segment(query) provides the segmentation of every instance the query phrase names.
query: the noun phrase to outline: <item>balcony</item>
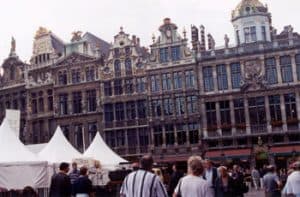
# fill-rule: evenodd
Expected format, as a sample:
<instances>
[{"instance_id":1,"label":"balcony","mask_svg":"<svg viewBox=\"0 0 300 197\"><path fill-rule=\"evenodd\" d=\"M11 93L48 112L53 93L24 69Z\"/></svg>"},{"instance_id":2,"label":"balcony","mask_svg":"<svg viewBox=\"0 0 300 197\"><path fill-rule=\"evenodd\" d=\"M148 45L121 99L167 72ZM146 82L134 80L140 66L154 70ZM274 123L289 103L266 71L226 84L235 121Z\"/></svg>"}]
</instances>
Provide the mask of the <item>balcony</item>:
<instances>
[{"instance_id":1,"label":"balcony","mask_svg":"<svg viewBox=\"0 0 300 197\"><path fill-rule=\"evenodd\" d=\"M266 133L267 133L267 125L265 124L260 124L256 125L251 125L251 133L255 134Z\"/></svg>"}]
</instances>

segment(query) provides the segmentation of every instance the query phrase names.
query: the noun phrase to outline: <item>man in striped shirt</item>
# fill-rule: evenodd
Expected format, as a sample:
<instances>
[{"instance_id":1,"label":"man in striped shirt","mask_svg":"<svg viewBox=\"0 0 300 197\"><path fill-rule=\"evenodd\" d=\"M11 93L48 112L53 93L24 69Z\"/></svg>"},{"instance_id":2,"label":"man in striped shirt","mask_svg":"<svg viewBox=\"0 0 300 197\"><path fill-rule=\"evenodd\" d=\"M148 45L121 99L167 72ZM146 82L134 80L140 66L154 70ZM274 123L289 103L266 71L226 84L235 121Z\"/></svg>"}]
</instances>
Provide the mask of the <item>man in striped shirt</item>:
<instances>
[{"instance_id":1,"label":"man in striped shirt","mask_svg":"<svg viewBox=\"0 0 300 197\"><path fill-rule=\"evenodd\" d=\"M140 162L140 169L129 174L125 179L122 185L120 192L121 197L167 197L167 193L165 188L159 177L151 172L153 163L153 158L149 155L145 155L147 156L143 156Z\"/></svg>"}]
</instances>

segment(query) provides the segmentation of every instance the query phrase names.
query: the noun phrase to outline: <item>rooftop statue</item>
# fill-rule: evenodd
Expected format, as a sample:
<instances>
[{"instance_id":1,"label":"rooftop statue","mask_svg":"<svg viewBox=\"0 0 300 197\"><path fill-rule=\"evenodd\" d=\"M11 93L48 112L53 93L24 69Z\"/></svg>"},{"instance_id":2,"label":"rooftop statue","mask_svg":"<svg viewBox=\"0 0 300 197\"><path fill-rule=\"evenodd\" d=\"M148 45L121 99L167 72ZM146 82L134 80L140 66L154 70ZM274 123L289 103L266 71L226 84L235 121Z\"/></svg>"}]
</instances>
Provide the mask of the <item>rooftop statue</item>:
<instances>
[{"instance_id":1,"label":"rooftop statue","mask_svg":"<svg viewBox=\"0 0 300 197\"><path fill-rule=\"evenodd\" d=\"M82 32L80 31L74 31L73 33L72 31L73 38L72 36L71 42L80 41L82 39L81 34L82 36Z\"/></svg>"}]
</instances>

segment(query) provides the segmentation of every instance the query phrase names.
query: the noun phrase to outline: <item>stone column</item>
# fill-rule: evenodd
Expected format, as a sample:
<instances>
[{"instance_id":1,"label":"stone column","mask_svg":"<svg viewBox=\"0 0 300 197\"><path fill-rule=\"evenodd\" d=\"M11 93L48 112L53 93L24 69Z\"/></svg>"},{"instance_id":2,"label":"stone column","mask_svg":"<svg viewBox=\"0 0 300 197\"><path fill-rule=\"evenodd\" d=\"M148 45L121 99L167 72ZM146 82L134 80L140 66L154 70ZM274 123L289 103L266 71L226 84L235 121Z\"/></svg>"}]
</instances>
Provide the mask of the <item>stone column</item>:
<instances>
[{"instance_id":1,"label":"stone column","mask_svg":"<svg viewBox=\"0 0 300 197\"><path fill-rule=\"evenodd\" d=\"M291 58L292 70L293 78L293 82L297 82L298 81L297 72L297 67L295 59L295 54L291 54Z\"/></svg>"},{"instance_id":2,"label":"stone column","mask_svg":"<svg viewBox=\"0 0 300 197\"><path fill-rule=\"evenodd\" d=\"M86 96L87 92L86 91L82 91L81 93L82 97L81 103L82 107L82 113L86 113L88 111L87 107L88 108L87 104L86 100L87 102L87 94Z\"/></svg>"},{"instance_id":3,"label":"stone column","mask_svg":"<svg viewBox=\"0 0 300 197\"><path fill-rule=\"evenodd\" d=\"M230 63L226 63L226 70L227 76L228 86L228 90L232 90L232 86L231 75Z\"/></svg>"},{"instance_id":4,"label":"stone column","mask_svg":"<svg viewBox=\"0 0 300 197\"><path fill-rule=\"evenodd\" d=\"M230 114L231 118L232 130L232 135L236 135L236 125L235 127L236 123L235 118L234 107L234 103L232 99L231 98L229 102L230 106Z\"/></svg>"},{"instance_id":5,"label":"stone column","mask_svg":"<svg viewBox=\"0 0 300 197\"><path fill-rule=\"evenodd\" d=\"M246 132L249 136L251 133L251 126L250 121L249 108L248 99L246 98L244 98L244 104L245 114L246 128Z\"/></svg>"},{"instance_id":6,"label":"stone column","mask_svg":"<svg viewBox=\"0 0 300 197\"><path fill-rule=\"evenodd\" d=\"M178 141L177 130L177 126L175 123L174 126L175 124L174 129L174 141L175 139L174 145L177 146L178 146Z\"/></svg>"},{"instance_id":7,"label":"stone column","mask_svg":"<svg viewBox=\"0 0 300 197\"><path fill-rule=\"evenodd\" d=\"M275 57L276 66L278 81L279 84L282 84L282 79L281 70L280 61L280 57L278 56Z\"/></svg>"},{"instance_id":8,"label":"stone column","mask_svg":"<svg viewBox=\"0 0 300 197\"><path fill-rule=\"evenodd\" d=\"M219 102L216 102L216 113L217 127L217 132L219 135L220 133L222 137L223 133L222 135L221 125L221 117L220 110L220 106Z\"/></svg>"},{"instance_id":9,"label":"stone column","mask_svg":"<svg viewBox=\"0 0 300 197\"><path fill-rule=\"evenodd\" d=\"M282 118L283 126L282 125L283 132L287 132L287 124L286 111L285 106L284 95L280 95L280 105Z\"/></svg>"},{"instance_id":10,"label":"stone column","mask_svg":"<svg viewBox=\"0 0 300 197\"><path fill-rule=\"evenodd\" d=\"M265 107L266 115L267 131L268 133L272 133L271 117L270 112L269 101L268 96L263 97L265 98Z\"/></svg>"},{"instance_id":11,"label":"stone column","mask_svg":"<svg viewBox=\"0 0 300 197\"><path fill-rule=\"evenodd\" d=\"M199 80L199 90L200 94L203 94L204 92L203 75L203 67L199 65L198 80L199 78L198 82Z\"/></svg>"},{"instance_id":12,"label":"stone column","mask_svg":"<svg viewBox=\"0 0 300 197\"><path fill-rule=\"evenodd\" d=\"M206 112L206 108L205 103L203 98L201 101L201 109L200 107L201 111L201 116L203 123L203 136L204 138L208 137L207 124Z\"/></svg>"},{"instance_id":13,"label":"stone column","mask_svg":"<svg viewBox=\"0 0 300 197\"><path fill-rule=\"evenodd\" d=\"M212 66L213 74L214 89L214 92L217 92L218 90L218 86L217 75L216 66Z\"/></svg>"},{"instance_id":14,"label":"stone column","mask_svg":"<svg viewBox=\"0 0 300 197\"><path fill-rule=\"evenodd\" d=\"M73 108L72 104L73 100L73 97L71 93L66 94L68 95L68 114L73 114Z\"/></svg>"}]
</instances>

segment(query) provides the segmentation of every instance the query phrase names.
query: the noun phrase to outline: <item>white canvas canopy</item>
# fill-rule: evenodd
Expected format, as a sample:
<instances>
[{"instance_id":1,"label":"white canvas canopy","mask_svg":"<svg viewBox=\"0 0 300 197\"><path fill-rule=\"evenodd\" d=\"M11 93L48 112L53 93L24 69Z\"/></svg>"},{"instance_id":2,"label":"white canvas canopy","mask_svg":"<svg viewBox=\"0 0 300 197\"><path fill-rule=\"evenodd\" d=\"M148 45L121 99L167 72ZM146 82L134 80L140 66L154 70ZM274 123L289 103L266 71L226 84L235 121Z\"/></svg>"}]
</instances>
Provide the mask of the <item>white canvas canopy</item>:
<instances>
[{"instance_id":1,"label":"white canvas canopy","mask_svg":"<svg viewBox=\"0 0 300 197\"><path fill-rule=\"evenodd\" d=\"M54 134L48 144L40 151L38 155L40 158L44 159L49 162L54 164L63 162L67 162L71 163L74 158L78 158L82 157L82 154L75 149L69 142L65 137L60 127L57 127L57 128Z\"/></svg>"},{"instance_id":2,"label":"white canvas canopy","mask_svg":"<svg viewBox=\"0 0 300 197\"><path fill-rule=\"evenodd\" d=\"M123 162L128 162L122 158L113 151L108 146L104 141L98 132L97 133L94 139L84 154L85 157L91 157L95 159L100 161L101 165L109 167L113 167L118 165Z\"/></svg>"},{"instance_id":3,"label":"white canvas canopy","mask_svg":"<svg viewBox=\"0 0 300 197\"><path fill-rule=\"evenodd\" d=\"M0 128L0 187L8 189L22 189L26 186L31 186L37 188L47 187L48 183L47 162L39 159L34 153L30 152L18 138L13 129L9 125L8 120L4 119Z\"/></svg>"},{"instance_id":4,"label":"white canvas canopy","mask_svg":"<svg viewBox=\"0 0 300 197\"><path fill-rule=\"evenodd\" d=\"M46 143L42 143L40 144L33 144L25 145L28 150L31 150L29 151L35 154L37 154L48 144Z\"/></svg>"}]
</instances>

